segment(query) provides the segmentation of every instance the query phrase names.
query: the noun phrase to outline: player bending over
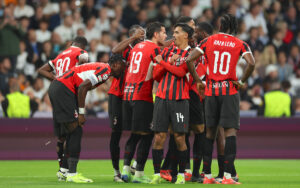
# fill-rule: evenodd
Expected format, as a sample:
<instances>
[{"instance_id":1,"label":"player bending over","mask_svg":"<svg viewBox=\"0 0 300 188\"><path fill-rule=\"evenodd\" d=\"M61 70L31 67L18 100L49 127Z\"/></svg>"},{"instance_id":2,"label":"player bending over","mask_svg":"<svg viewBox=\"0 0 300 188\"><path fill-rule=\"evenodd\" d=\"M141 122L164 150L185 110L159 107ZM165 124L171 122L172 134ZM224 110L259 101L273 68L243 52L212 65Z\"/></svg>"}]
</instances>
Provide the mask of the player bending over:
<instances>
[{"instance_id":1,"label":"player bending over","mask_svg":"<svg viewBox=\"0 0 300 188\"><path fill-rule=\"evenodd\" d=\"M74 67L52 82L48 91L53 110L53 121L58 124L58 129L67 133L66 138L66 154L69 171L63 174L67 182L84 183L94 182L92 180L84 177L81 174L77 173L77 164L79 159L81 148L82 128L85 121L84 113L85 115L85 100L87 92L95 88L105 82L109 77L111 75L115 77L119 77L125 69L125 63L121 55L114 55L109 59L109 64L96 62L97 63L89 63Z\"/></svg>"}]
</instances>

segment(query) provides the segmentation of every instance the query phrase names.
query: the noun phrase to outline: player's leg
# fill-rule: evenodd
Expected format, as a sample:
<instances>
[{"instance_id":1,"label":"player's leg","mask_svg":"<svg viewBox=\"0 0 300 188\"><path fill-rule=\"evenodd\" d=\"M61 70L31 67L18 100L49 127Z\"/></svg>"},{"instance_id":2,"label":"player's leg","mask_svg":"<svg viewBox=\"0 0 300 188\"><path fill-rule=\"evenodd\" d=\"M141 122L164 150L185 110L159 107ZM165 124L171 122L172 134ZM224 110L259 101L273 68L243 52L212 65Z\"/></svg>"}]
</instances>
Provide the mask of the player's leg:
<instances>
[{"instance_id":1,"label":"player's leg","mask_svg":"<svg viewBox=\"0 0 300 188\"><path fill-rule=\"evenodd\" d=\"M176 147L175 143L174 136L173 134L170 134L168 148L168 150L163 163L160 172L160 174L162 178L168 181L171 181L172 179L171 172L170 174L172 167L173 161L175 157L175 156L174 152L176 151ZM177 163L176 166L177 168ZM177 175L177 172L176 173Z\"/></svg>"},{"instance_id":2,"label":"player's leg","mask_svg":"<svg viewBox=\"0 0 300 188\"><path fill-rule=\"evenodd\" d=\"M219 105L218 96L206 96L205 101L205 110L206 130L206 135L204 143L203 164L203 169L205 176L203 182L203 184L212 184L217 183L213 177L212 178L211 167L213 148L213 144L216 136L217 130L217 126L219 123Z\"/></svg>"},{"instance_id":3,"label":"player's leg","mask_svg":"<svg viewBox=\"0 0 300 188\"><path fill-rule=\"evenodd\" d=\"M217 181L220 183L221 183L223 178L224 172L224 157L225 141L224 128L219 126L217 136L216 142L217 140L217 156L219 172L218 175L215 179Z\"/></svg>"},{"instance_id":4,"label":"player's leg","mask_svg":"<svg viewBox=\"0 0 300 188\"><path fill-rule=\"evenodd\" d=\"M110 126L112 129L110 140L110 151L112 163L114 170L114 181L119 182L123 182L119 168L120 153L120 149L119 144L122 133L122 99L114 95L109 95L109 110Z\"/></svg>"},{"instance_id":5,"label":"player's leg","mask_svg":"<svg viewBox=\"0 0 300 188\"><path fill-rule=\"evenodd\" d=\"M224 167L224 177L222 183L225 184L241 184L237 182L236 182L232 179L232 175L234 163L236 156L236 134L240 127L239 110L239 94L234 94L236 95L222 96L222 100L220 124L224 127L225 139L225 145L224 158L225 162Z\"/></svg>"},{"instance_id":6,"label":"player's leg","mask_svg":"<svg viewBox=\"0 0 300 188\"><path fill-rule=\"evenodd\" d=\"M163 157L163 151L164 142L165 142L168 131L169 121L169 117L167 111L167 105L166 100L164 100L158 97L156 97L154 106L153 115L153 125L152 130L155 132L154 137L154 142L152 148L152 155L153 161L154 175L150 183L153 184L157 184L161 182L160 169L161 171L161 164ZM172 153L169 154L172 155Z\"/></svg>"},{"instance_id":7,"label":"player's leg","mask_svg":"<svg viewBox=\"0 0 300 188\"><path fill-rule=\"evenodd\" d=\"M136 160L137 164L135 174L133 180L133 182L142 183L149 183L150 179L145 176L144 173L144 169L149 153L151 147L154 134L153 134L151 130L153 115L153 104L152 102L140 101L133 101L133 113L132 130L141 135L141 138L138 145L137 152L137 156Z\"/></svg>"},{"instance_id":8,"label":"player's leg","mask_svg":"<svg viewBox=\"0 0 300 188\"><path fill-rule=\"evenodd\" d=\"M190 143L189 139L190 135L190 132L188 132L188 134L187 132L185 136L185 140L187 147L186 164L185 171L184 176L185 174L185 179L186 181L190 181L192 176L191 166L190 161Z\"/></svg>"},{"instance_id":9,"label":"player's leg","mask_svg":"<svg viewBox=\"0 0 300 188\"><path fill-rule=\"evenodd\" d=\"M180 101L168 101L170 110L169 112L171 117L172 125L172 129L174 132L174 136L177 148L177 155L178 159L179 167L177 178L175 184L183 184L185 183L185 179L184 174L186 166L188 153L186 141L185 136L189 129L188 125L189 121L189 104L188 100L184 100Z\"/></svg>"},{"instance_id":10,"label":"player's leg","mask_svg":"<svg viewBox=\"0 0 300 188\"><path fill-rule=\"evenodd\" d=\"M82 129L82 127L78 125L77 121L63 125L68 129L69 135L68 133L67 143L67 147L68 159L68 163L69 171L67 175L66 181L70 182L81 183L89 183L93 182L92 180L87 178L83 176L79 173L77 173L77 163L78 165L81 149Z\"/></svg>"}]
</instances>

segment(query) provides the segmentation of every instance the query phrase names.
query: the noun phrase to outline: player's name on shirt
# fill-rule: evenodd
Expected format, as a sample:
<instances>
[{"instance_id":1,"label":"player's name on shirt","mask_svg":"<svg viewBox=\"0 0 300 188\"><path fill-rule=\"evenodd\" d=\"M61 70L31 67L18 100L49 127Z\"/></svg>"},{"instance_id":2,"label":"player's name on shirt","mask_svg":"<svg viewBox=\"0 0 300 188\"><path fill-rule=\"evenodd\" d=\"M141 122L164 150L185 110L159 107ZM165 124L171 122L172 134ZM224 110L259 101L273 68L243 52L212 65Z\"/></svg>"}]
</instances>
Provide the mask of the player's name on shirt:
<instances>
[{"instance_id":1,"label":"player's name on shirt","mask_svg":"<svg viewBox=\"0 0 300 188\"><path fill-rule=\"evenodd\" d=\"M213 44L218 46L231 47L232 47L232 48L236 46L236 44L234 42L230 41L225 41L215 40Z\"/></svg>"}]
</instances>

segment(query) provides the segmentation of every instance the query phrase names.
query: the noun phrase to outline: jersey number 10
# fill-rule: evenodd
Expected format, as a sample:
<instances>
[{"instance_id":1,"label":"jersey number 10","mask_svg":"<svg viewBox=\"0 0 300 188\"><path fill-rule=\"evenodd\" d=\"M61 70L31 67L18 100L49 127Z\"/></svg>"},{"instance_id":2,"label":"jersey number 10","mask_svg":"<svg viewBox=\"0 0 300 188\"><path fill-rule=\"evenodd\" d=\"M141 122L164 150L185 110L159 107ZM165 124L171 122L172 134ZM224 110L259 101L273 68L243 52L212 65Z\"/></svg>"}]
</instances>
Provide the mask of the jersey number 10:
<instances>
[{"instance_id":1,"label":"jersey number 10","mask_svg":"<svg viewBox=\"0 0 300 188\"><path fill-rule=\"evenodd\" d=\"M142 58L142 54L143 56L142 52L133 52L132 58L131 59L129 72L131 73L135 73L135 74L139 72L140 65ZM136 68L133 71L133 69L135 66ZM137 65L132 65L135 64Z\"/></svg>"},{"instance_id":2,"label":"jersey number 10","mask_svg":"<svg viewBox=\"0 0 300 188\"><path fill-rule=\"evenodd\" d=\"M219 73L222 75L224 75L228 74L229 70L230 61L231 57L231 54L228 52L225 52L221 53L219 69ZM220 52L218 51L214 51L215 58L214 63L214 67L213 72L215 75L218 71L218 67L219 57ZM226 67L224 71L224 59L226 55L227 56Z\"/></svg>"}]
</instances>

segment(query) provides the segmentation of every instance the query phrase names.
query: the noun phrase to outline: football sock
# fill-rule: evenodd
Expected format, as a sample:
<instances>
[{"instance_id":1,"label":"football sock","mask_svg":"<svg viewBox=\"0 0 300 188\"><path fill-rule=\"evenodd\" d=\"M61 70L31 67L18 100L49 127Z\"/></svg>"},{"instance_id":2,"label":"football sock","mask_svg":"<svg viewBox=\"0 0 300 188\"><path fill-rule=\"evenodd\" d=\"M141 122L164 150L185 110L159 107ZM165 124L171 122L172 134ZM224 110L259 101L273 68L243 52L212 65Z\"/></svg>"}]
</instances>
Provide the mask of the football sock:
<instances>
[{"instance_id":1,"label":"football sock","mask_svg":"<svg viewBox=\"0 0 300 188\"><path fill-rule=\"evenodd\" d=\"M187 147L186 158L186 165L185 169L189 169L190 170L191 169L190 164L190 143L189 138L190 134L188 133L189 134L185 134L185 139Z\"/></svg>"},{"instance_id":2,"label":"football sock","mask_svg":"<svg viewBox=\"0 0 300 188\"><path fill-rule=\"evenodd\" d=\"M218 177L223 177L224 175L224 155L218 155L217 158L218 162L219 172Z\"/></svg>"},{"instance_id":3,"label":"football sock","mask_svg":"<svg viewBox=\"0 0 300 188\"><path fill-rule=\"evenodd\" d=\"M67 150L68 149L64 148L64 152L62 160L61 169L68 169L68 157Z\"/></svg>"},{"instance_id":4,"label":"football sock","mask_svg":"<svg viewBox=\"0 0 300 188\"><path fill-rule=\"evenodd\" d=\"M169 147L165 158L163 164L161 168L163 170L167 170L170 168L170 164L171 158L170 160L171 155L170 152L171 154L170 149Z\"/></svg>"},{"instance_id":5,"label":"football sock","mask_svg":"<svg viewBox=\"0 0 300 188\"><path fill-rule=\"evenodd\" d=\"M119 165L120 153L120 149L119 144L122 132L118 131L114 131L111 133L110 146L110 151L113 167L115 170L119 170Z\"/></svg>"},{"instance_id":6,"label":"football sock","mask_svg":"<svg viewBox=\"0 0 300 188\"><path fill-rule=\"evenodd\" d=\"M204 144L203 141L204 135L205 137L204 133L199 133L201 134L195 134L194 142L193 147L193 176L195 177L199 177L199 172L201 164L202 157L203 153L203 149L202 145Z\"/></svg>"},{"instance_id":7,"label":"football sock","mask_svg":"<svg viewBox=\"0 0 300 188\"><path fill-rule=\"evenodd\" d=\"M139 145L137 149L137 163L136 170L139 171L144 171L144 167L148 157L149 153L153 138L154 135L153 134L150 134L146 135L142 135Z\"/></svg>"},{"instance_id":8,"label":"football sock","mask_svg":"<svg viewBox=\"0 0 300 188\"><path fill-rule=\"evenodd\" d=\"M179 169L179 173L183 173L185 172L186 164L187 160L186 162L187 157L185 156L189 155L186 153L189 151L185 150L183 151L178 151L178 155Z\"/></svg>"},{"instance_id":9,"label":"football sock","mask_svg":"<svg viewBox=\"0 0 300 188\"><path fill-rule=\"evenodd\" d=\"M203 170L205 174L211 174L211 164L212 160L213 144L214 140L212 139L205 138L205 143L203 159Z\"/></svg>"},{"instance_id":10,"label":"football sock","mask_svg":"<svg viewBox=\"0 0 300 188\"><path fill-rule=\"evenodd\" d=\"M236 136L229 136L231 137L226 137L225 146L225 151L224 172L228 173L232 173L233 169L234 162L236 155Z\"/></svg>"},{"instance_id":11,"label":"football sock","mask_svg":"<svg viewBox=\"0 0 300 188\"><path fill-rule=\"evenodd\" d=\"M162 163L163 155L163 149L152 149L153 162L154 172L156 174L160 173L161 161Z\"/></svg>"},{"instance_id":12,"label":"football sock","mask_svg":"<svg viewBox=\"0 0 300 188\"><path fill-rule=\"evenodd\" d=\"M174 135L170 135L169 145L170 151L170 157L171 163L170 161L171 168L170 166L171 172L171 174L172 176L176 176L178 172L178 167L177 169L178 164L178 160L177 145L176 146Z\"/></svg>"},{"instance_id":13,"label":"football sock","mask_svg":"<svg viewBox=\"0 0 300 188\"><path fill-rule=\"evenodd\" d=\"M124 165L129 166L130 166L132 158L133 158L137 144L141 137L142 136L138 134L134 134L132 133L126 144L125 148L124 159Z\"/></svg>"},{"instance_id":14,"label":"football sock","mask_svg":"<svg viewBox=\"0 0 300 188\"><path fill-rule=\"evenodd\" d=\"M64 148L64 143L60 141L57 141L57 145L56 150L57 148L57 153L59 165L59 167L62 167L63 157L64 151L63 146Z\"/></svg>"},{"instance_id":15,"label":"football sock","mask_svg":"<svg viewBox=\"0 0 300 188\"><path fill-rule=\"evenodd\" d=\"M67 151L68 149L69 156L68 161L69 173L76 173L77 171L77 162L78 164L81 148L82 128L83 127L78 126L77 126L75 130L72 133L71 132L67 141L69 142L67 146L68 146Z\"/></svg>"}]
</instances>

